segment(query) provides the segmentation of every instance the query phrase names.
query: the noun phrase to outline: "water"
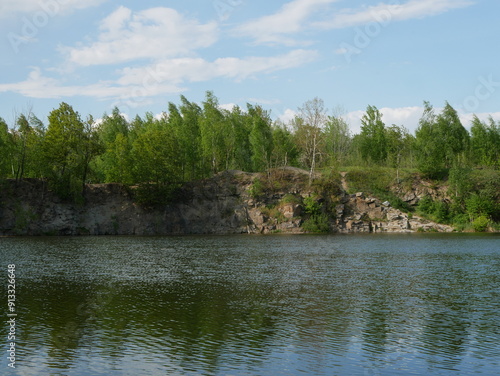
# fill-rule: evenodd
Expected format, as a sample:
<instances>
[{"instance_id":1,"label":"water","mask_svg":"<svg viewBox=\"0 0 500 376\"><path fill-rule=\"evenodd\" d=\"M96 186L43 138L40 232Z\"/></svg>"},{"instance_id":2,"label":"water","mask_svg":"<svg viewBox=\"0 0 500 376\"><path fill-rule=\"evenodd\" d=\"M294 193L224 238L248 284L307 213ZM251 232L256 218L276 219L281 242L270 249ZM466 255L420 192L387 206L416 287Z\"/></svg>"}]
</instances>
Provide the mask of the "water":
<instances>
[{"instance_id":1,"label":"water","mask_svg":"<svg viewBox=\"0 0 500 376\"><path fill-rule=\"evenodd\" d=\"M236 375L497 375L500 368L500 237L493 235L429 235L404 235L171 237L0 238L0 259L4 277L3 311L7 322L7 264L16 264L16 369L10 369L5 356L0 362L0 375ZM8 351L7 328L5 323L2 348Z\"/></svg>"}]
</instances>

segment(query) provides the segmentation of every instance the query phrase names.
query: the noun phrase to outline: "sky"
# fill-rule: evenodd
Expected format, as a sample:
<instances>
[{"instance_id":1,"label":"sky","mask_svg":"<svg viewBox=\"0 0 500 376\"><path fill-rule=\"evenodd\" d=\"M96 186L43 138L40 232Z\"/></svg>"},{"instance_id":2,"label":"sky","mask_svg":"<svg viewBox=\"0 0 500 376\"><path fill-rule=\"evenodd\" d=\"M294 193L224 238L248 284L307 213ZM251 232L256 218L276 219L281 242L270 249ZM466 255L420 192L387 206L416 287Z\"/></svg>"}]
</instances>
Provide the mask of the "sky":
<instances>
[{"instance_id":1,"label":"sky","mask_svg":"<svg viewBox=\"0 0 500 376\"><path fill-rule=\"evenodd\" d=\"M414 132L422 114L424 101L429 101L438 111L448 102L460 113L464 126L469 127L473 113L484 119L490 116L500 121L500 23L498 19L500 4L498 0L296 0L289 1L234 0L85 0L0 0L0 116L12 124L17 114L31 110L42 120L62 102L68 103L85 118L89 114L98 119L116 106L129 118L149 112L159 114L167 110L169 102L180 103L180 95L200 104L207 91L213 91L223 108L258 104L271 111L272 118L289 121L306 101L317 97L323 100L330 115L343 115L348 121L354 134L359 131L361 117L369 104L379 108L387 125L402 125Z\"/></svg>"}]
</instances>

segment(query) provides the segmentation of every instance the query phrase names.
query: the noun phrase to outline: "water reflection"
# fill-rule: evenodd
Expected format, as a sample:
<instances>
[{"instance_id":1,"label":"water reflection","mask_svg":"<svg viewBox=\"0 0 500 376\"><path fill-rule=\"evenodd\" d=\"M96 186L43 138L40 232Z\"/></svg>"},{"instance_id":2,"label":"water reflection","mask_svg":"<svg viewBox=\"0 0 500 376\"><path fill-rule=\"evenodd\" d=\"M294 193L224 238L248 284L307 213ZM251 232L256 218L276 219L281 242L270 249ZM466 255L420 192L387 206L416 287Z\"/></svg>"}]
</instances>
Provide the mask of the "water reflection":
<instances>
[{"instance_id":1,"label":"water reflection","mask_svg":"<svg viewBox=\"0 0 500 376\"><path fill-rule=\"evenodd\" d=\"M130 375L134 374L169 375L313 375L336 374L364 375L389 374L466 374L477 371L487 374L497 369L500 356L500 299L497 288L500 276L500 254L497 248L498 237L451 237L437 238L417 236L367 237L284 237L275 237L2 239L0 247L3 264L16 262L19 276L19 375Z\"/></svg>"}]
</instances>

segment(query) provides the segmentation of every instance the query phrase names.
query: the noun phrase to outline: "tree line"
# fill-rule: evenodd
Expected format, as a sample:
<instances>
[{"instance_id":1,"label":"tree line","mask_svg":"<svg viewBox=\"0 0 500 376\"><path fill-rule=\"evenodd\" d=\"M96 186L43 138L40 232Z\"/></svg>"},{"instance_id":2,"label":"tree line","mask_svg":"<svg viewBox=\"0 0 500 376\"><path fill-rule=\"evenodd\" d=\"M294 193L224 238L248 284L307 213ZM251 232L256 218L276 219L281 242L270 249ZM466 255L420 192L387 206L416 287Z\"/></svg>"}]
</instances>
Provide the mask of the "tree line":
<instances>
[{"instance_id":1,"label":"tree line","mask_svg":"<svg viewBox=\"0 0 500 376\"><path fill-rule=\"evenodd\" d=\"M118 183L137 186L151 193L185 182L205 178L224 170L237 169L252 172L263 171L284 166L295 166L309 170L312 178L316 170L334 166L364 165L393 167L398 171L404 168L415 168L428 178L439 179L447 177L455 168L476 167L498 169L500 164L500 124L492 119L483 122L475 115L469 132L464 126L455 109L447 103L441 112L437 114L429 102L424 102L424 111L415 134L411 134L403 125L385 125L380 111L374 106L368 106L362 118L361 133L353 135L342 113L330 115L322 100L316 97L299 108L296 117L288 123L272 119L269 111L258 105L247 104L246 108L234 107L230 110L222 109L216 96L209 91L201 104L194 103L181 95L179 104L169 103L167 111L158 117L149 112L128 122L117 107L98 122L90 115L84 118L67 103L62 103L48 115L46 123L29 111L18 115L11 126L0 117L0 177L21 180L27 178L43 178L64 197L73 198L80 197L86 183Z\"/></svg>"}]
</instances>

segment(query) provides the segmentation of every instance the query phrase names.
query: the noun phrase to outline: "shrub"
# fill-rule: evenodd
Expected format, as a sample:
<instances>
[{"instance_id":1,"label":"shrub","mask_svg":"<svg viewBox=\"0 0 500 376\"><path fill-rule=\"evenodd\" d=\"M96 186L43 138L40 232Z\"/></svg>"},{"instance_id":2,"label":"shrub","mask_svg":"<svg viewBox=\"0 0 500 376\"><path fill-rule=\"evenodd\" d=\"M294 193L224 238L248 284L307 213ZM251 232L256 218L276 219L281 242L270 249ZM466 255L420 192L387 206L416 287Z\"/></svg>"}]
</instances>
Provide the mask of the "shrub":
<instances>
[{"instance_id":1,"label":"shrub","mask_svg":"<svg viewBox=\"0 0 500 376\"><path fill-rule=\"evenodd\" d=\"M483 195L476 194L472 194L469 199L466 200L466 205L467 211L472 218L476 218L482 216L488 216L493 213L495 208L495 204L491 198Z\"/></svg>"},{"instance_id":2,"label":"shrub","mask_svg":"<svg viewBox=\"0 0 500 376\"><path fill-rule=\"evenodd\" d=\"M475 219L472 224L475 232L485 232L487 229L489 225L489 218L483 215Z\"/></svg>"},{"instance_id":3,"label":"shrub","mask_svg":"<svg viewBox=\"0 0 500 376\"><path fill-rule=\"evenodd\" d=\"M328 233L330 230L329 220L327 214L320 214L316 215L313 215L302 224L303 231L314 233Z\"/></svg>"},{"instance_id":4,"label":"shrub","mask_svg":"<svg viewBox=\"0 0 500 376\"><path fill-rule=\"evenodd\" d=\"M306 213L313 215L319 215L321 211L321 205L316 199L314 196L309 196L305 198L304 199L304 208Z\"/></svg>"},{"instance_id":5,"label":"shrub","mask_svg":"<svg viewBox=\"0 0 500 376\"><path fill-rule=\"evenodd\" d=\"M299 196L292 194L287 194L281 199L281 203L286 204L301 204L302 202L302 198Z\"/></svg>"},{"instance_id":6,"label":"shrub","mask_svg":"<svg viewBox=\"0 0 500 376\"><path fill-rule=\"evenodd\" d=\"M264 185L260 179L259 178L255 178L257 179L254 179L253 183L249 189L249 193L252 198L256 199L261 196L264 192Z\"/></svg>"}]
</instances>

